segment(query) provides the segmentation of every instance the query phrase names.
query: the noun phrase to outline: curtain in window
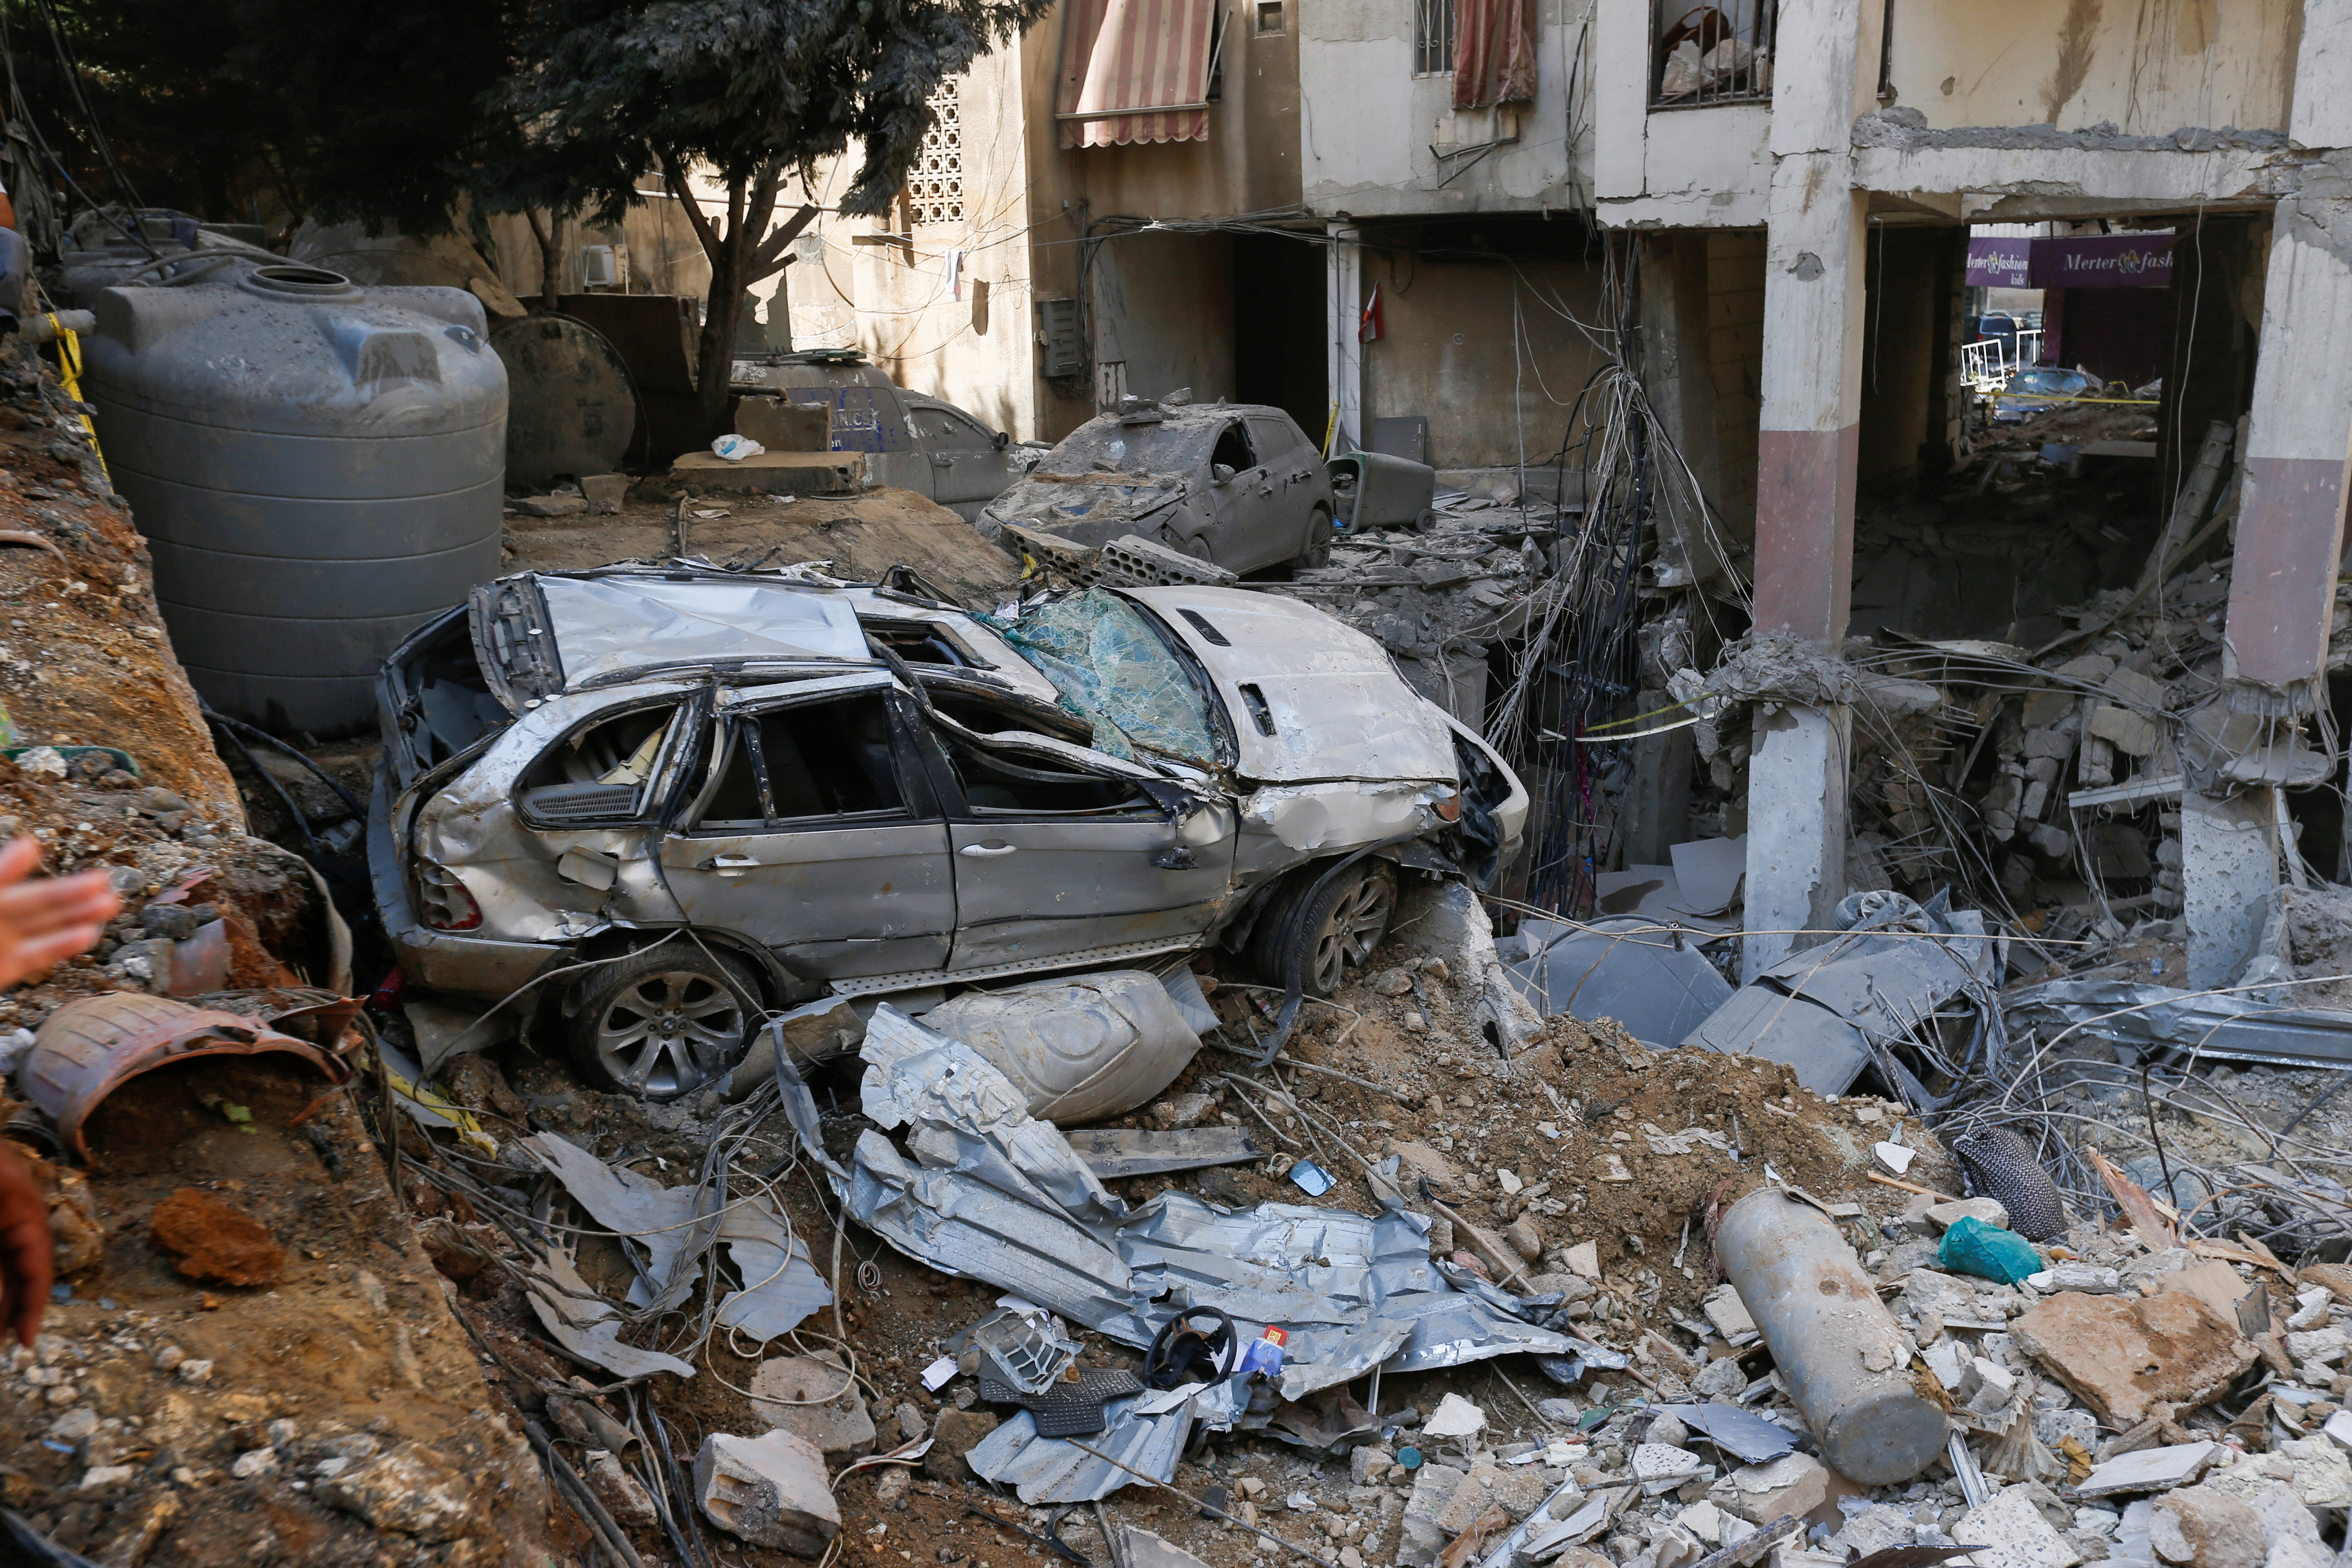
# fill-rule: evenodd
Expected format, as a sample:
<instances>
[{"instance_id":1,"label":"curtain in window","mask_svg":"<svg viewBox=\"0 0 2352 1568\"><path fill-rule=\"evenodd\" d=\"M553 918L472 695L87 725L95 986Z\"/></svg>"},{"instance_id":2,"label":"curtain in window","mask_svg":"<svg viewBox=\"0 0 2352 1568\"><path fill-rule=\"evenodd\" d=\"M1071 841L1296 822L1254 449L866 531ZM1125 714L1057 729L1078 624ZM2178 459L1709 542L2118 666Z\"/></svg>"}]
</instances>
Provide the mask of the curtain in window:
<instances>
[{"instance_id":1,"label":"curtain in window","mask_svg":"<svg viewBox=\"0 0 2352 1568\"><path fill-rule=\"evenodd\" d=\"M1455 109L1475 109L1503 103L1534 100L1537 93L1537 16L1535 0L1458 0L1453 102Z\"/></svg>"}]
</instances>

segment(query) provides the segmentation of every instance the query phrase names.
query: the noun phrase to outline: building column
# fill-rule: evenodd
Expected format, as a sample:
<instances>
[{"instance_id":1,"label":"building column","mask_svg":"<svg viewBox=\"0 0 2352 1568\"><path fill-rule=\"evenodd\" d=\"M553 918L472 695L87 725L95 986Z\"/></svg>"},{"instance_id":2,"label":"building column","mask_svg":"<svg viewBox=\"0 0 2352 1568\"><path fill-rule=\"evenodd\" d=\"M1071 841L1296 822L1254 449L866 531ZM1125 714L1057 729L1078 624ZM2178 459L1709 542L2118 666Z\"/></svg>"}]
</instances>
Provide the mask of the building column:
<instances>
[{"instance_id":1,"label":"building column","mask_svg":"<svg viewBox=\"0 0 2352 1568\"><path fill-rule=\"evenodd\" d=\"M1754 630L1759 637L1796 638L1825 657L1837 658L1849 618L1864 296L1864 198L1852 191L1844 155L1810 153L1779 159L1770 189L1759 425ZM1750 978L1803 941L1789 932L1822 930L1844 892L1850 718L1843 706L1787 703L1756 720L1749 771L1745 924L1744 971Z\"/></svg>"},{"instance_id":2,"label":"building column","mask_svg":"<svg viewBox=\"0 0 2352 1568\"><path fill-rule=\"evenodd\" d=\"M1874 100L1880 7L1853 0L1782 0L1776 28L1759 423L1753 631L1759 637L1792 638L1825 658L1839 657L1849 610L1865 291L1866 198L1853 188L1851 124ZM1744 972L1750 978L1806 940L1790 933L1824 929L1844 890L1850 716L1843 705L1783 702L1757 713L1749 768L1745 920Z\"/></svg>"},{"instance_id":3,"label":"building column","mask_svg":"<svg viewBox=\"0 0 2352 1568\"><path fill-rule=\"evenodd\" d=\"M2184 803L2183 861L2189 984L2201 988L2234 983L2262 927L2264 904L2279 876L2277 787L2305 747L2293 737L2326 699L2325 672L2352 459L2352 200L2289 195L2274 210L2251 417L2248 421L2220 703L2235 722L2207 727L2251 742L2217 756L2210 769L2193 768Z\"/></svg>"},{"instance_id":4,"label":"building column","mask_svg":"<svg viewBox=\"0 0 2352 1568\"><path fill-rule=\"evenodd\" d=\"M1336 408L1336 433L1330 440L1330 453L1337 454L1362 447L1365 436L1362 415L1363 355L1360 337L1362 247L1353 226L1334 221L1327 226L1330 240L1328 251L1327 313L1328 370L1330 398Z\"/></svg>"}]
</instances>

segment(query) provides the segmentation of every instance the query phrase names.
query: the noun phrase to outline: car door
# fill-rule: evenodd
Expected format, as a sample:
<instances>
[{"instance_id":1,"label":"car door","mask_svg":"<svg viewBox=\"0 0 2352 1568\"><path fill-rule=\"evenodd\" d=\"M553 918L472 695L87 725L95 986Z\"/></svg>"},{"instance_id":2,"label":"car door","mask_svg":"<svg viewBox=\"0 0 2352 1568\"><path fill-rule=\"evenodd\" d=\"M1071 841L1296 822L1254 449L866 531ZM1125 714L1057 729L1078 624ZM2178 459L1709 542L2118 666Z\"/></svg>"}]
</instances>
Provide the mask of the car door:
<instances>
[{"instance_id":1,"label":"car door","mask_svg":"<svg viewBox=\"0 0 2352 1568\"><path fill-rule=\"evenodd\" d=\"M701 781L660 846L663 872L688 921L736 931L772 949L795 973L824 980L937 969L948 960L955 908L948 830L925 769L910 748L910 716L886 675L863 676L730 694L711 720Z\"/></svg>"},{"instance_id":2,"label":"car door","mask_svg":"<svg viewBox=\"0 0 2352 1568\"><path fill-rule=\"evenodd\" d=\"M1297 555L1308 544L1307 525L1317 503L1326 496L1327 487L1317 482L1325 473L1318 453L1288 416L1275 413L1247 415L1245 421L1255 449L1266 471L1280 524L1289 542L1285 560Z\"/></svg>"},{"instance_id":3,"label":"car door","mask_svg":"<svg viewBox=\"0 0 2352 1568\"><path fill-rule=\"evenodd\" d=\"M1235 416L1219 434L1211 455L1211 494L1216 522L1212 547L1214 563L1235 572L1251 572L1288 559L1296 552L1295 528L1287 535L1281 529L1273 478L1242 418ZM1228 478L1215 478L1223 468L1232 470Z\"/></svg>"},{"instance_id":4,"label":"car door","mask_svg":"<svg viewBox=\"0 0 2352 1568\"><path fill-rule=\"evenodd\" d=\"M957 914L950 972L982 968L1129 944L1191 938L1208 929L1222 913L1229 888L1237 825L1230 805L1203 798L1171 810L1152 798L1112 759L1066 745L1056 752L993 750L935 731L934 767L940 771L954 857ZM975 703L963 710L967 728L985 730L990 721ZM1007 731L1024 727L1015 715L999 721Z\"/></svg>"},{"instance_id":5,"label":"car door","mask_svg":"<svg viewBox=\"0 0 2352 1568\"><path fill-rule=\"evenodd\" d=\"M928 460L933 499L969 521L976 520L982 506L1000 494L1018 476L994 435L961 411L937 403L908 400L908 428Z\"/></svg>"}]
</instances>

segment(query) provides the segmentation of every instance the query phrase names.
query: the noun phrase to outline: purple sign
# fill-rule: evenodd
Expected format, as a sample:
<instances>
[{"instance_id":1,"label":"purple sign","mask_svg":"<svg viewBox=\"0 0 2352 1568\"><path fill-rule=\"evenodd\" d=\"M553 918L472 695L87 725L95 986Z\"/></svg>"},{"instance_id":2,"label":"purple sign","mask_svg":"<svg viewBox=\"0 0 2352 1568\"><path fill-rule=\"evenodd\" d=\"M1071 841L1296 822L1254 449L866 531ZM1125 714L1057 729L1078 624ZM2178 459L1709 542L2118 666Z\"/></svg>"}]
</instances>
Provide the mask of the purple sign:
<instances>
[{"instance_id":1,"label":"purple sign","mask_svg":"<svg viewBox=\"0 0 2352 1568\"><path fill-rule=\"evenodd\" d=\"M2172 262L2170 249L2177 237L2171 234L2128 234L2074 238L2034 239L2031 260L2032 287L2049 289L2101 288L2162 288L2170 285Z\"/></svg>"},{"instance_id":2,"label":"purple sign","mask_svg":"<svg viewBox=\"0 0 2352 1568\"><path fill-rule=\"evenodd\" d=\"M2172 234L2129 234L2081 237L1972 237L1969 242L1966 279L1968 286L2005 289L2163 288L2170 284Z\"/></svg>"},{"instance_id":3,"label":"purple sign","mask_svg":"<svg viewBox=\"0 0 2352 1568\"><path fill-rule=\"evenodd\" d=\"M1972 237L1969 242L1966 275L1967 286L2002 289L2030 289L2030 247L2036 242L2023 237Z\"/></svg>"}]
</instances>

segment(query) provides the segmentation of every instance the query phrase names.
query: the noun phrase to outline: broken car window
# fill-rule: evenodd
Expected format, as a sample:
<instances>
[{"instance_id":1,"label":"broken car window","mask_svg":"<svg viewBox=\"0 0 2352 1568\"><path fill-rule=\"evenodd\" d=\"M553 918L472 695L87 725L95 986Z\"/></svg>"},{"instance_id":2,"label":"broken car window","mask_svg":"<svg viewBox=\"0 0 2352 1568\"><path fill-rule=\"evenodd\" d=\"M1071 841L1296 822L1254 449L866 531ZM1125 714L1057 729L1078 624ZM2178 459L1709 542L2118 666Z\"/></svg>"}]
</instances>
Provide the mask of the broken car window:
<instances>
[{"instance_id":1,"label":"broken car window","mask_svg":"<svg viewBox=\"0 0 2352 1568\"><path fill-rule=\"evenodd\" d=\"M1211 457L1212 465L1223 465L1239 473L1257 466L1258 461L1242 422L1236 420L1226 424L1220 432Z\"/></svg>"},{"instance_id":2,"label":"broken car window","mask_svg":"<svg viewBox=\"0 0 2352 1568\"><path fill-rule=\"evenodd\" d=\"M1127 602L1100 589L1032 606L1016 621L982 617L1060 690L1065 706L1093 725L1093 748L1122 760L1132 760L1136 745L1206 765L1215 761L1215 742L1204 696L1152 626Z\"/></svg>"},{"instance_id":3,"label":"broken car window","mask_svg":"<svg viewBox=\"0 0 2352 1568\"><path fill-rule=\"evenodd\" d=\"M631 818L644 807L643 788L650 780L678 709L674 703L637 709L589 724L551 746L526 773L520 789L521 803L533 816L560 824Z\"/></svg>"},{"instance_id":4,"label":"broken car window","mask_svg":"<svg viewBox=\"0 0 2352 1568\"><path fill-rule=\"evenodd\" d=\"M782 823L832 822L842 817L893 812L903 807L887 709L880 694L867 693L840 700L775 710L725 721L726 760L718 784L700 812L698 826L706 829L732 829Z\"/></svg>"}]
</instances>

